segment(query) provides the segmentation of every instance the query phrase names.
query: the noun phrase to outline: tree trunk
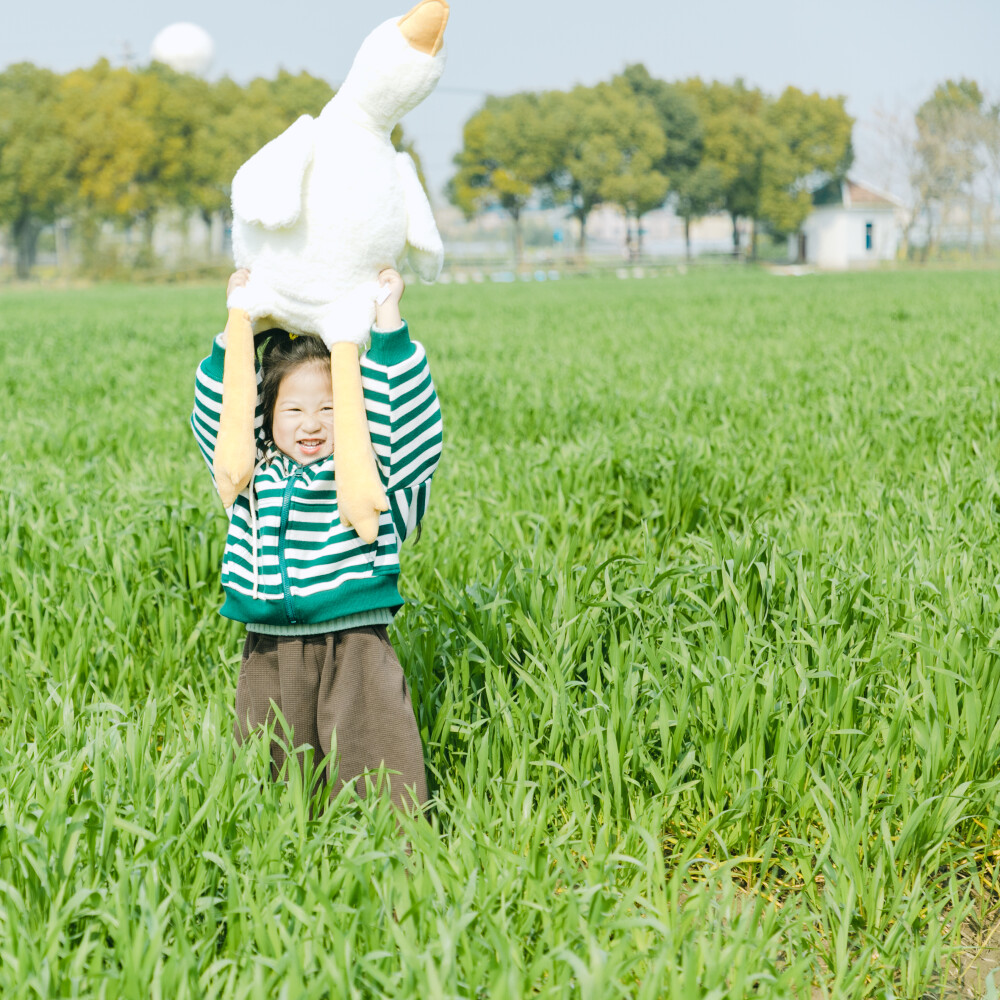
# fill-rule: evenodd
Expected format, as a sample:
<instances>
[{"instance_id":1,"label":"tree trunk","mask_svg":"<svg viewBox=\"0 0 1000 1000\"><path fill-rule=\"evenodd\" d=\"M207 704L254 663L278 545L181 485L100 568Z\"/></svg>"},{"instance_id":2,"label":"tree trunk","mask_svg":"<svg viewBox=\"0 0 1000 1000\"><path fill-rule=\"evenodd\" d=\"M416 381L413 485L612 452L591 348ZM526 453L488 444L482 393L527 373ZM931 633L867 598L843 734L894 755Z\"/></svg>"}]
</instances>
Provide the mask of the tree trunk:
<instances>
[{"instance_id":1,"label":"tree trunk","mask_svg":"<svg viewBox=\"0 0 1000 1000\"><path fill-rule=\"evenodd\" d=\"M641 258L643 251L643 240L644 232L641 220L641 216L636 216L636 257L637 259Z\"/></svg>"},{"instance_id":2,"label":"tree trunk","mask_svg":"<svg viewBox=\"0 0 1000 1000\"><path fill-rule=\"evenodd\" d=\"M37 249L37 243L40 227L36 221L28 214L22 216L14 224L13 233L16 246L16 274L19 279L27 279L35 262Z\"/></svg>"},{"instance_id":3,"label":"tree trunk","mask_svg":"<svg viewBox=\"0 0 1000 1000\"><path fill-rule=\"evenodd\" d=\"M740 236L738 228L738 218L736 214L731 213L732 227L733 255L737 257L740 255Z\"/></svg>"},{"instance_id":4,"label":"tree trunk","mask_svg":"<svg viewBox=\"0 0 1000 1000\"><path fill-rule=\"evenodd\" d=\"M84 273L93 276L98 270L102 255L101 226L91 212L85 212L78 218L74 227L75 241L78 248L80 264Z\"/></svg>"},{"instance_id":5,"label":"tree trunk","mask_svg":"<svg viewBox=\"0 0 1000 1000\"><path fill-rule=\"evenodd\" d=\"M751 259L756 262L757 258L757 231L756 220L751 220L750 224L751 226L751 237L750 241L751 251Z\"/></svg>"},{"instance_id":6,"label":"tree trunk","mask_svg":"<svg viewBox=\"0 0 1000 1000\"><path fill-rule=\"evenodd\" d=\"M989 190L989 196L985 203L982 224L983 241L982 242L983 256L988 258L991 254L992 246L993 208L994 201L992 185Z\"/></svg>"},{"instance_id":7,"label":"tree trunk","mask_svg":"<svg viewBox=\"0 0 1000 1000\"><path fill-rule=\"evenodd\" d=\"M206 223L208 228L207 239L207 259L213 261L224 257L224 230L225 222L221 211L206 213Z\"/></svg>"},{"instance_id":8,"label":"tree trunk","mask_svg":"<svg viewBox=\"0 0 1000 1000\"><path fill-rule=\"evenodd\" d=\"M897 252L897 256L904 260L909 260L911 247L911 236L912 222L904 225L901 230L901 242Z\"/></svg>"},{"instance_id":9,"label":"tree trunk","mask_svg":"<svg viewBox=\"0 0 1000 1000\"><path fill-rule=\"evenodd\" d=\"M684 220L685 250L685 256L687 261L690 262L692 258L691 249L691 238L690 234L691 218L685 215Z\"/></svg>"},{"instance_id":10,"label":"tree trunk","mask_svg":"<svg viewBox=\"0 0 1000 1000\"><path fill-rule=\"evenodd\" d=\"M630 212L626 209L626 248L627 258L629 262L633 262L637 259L639 252L639 220L635 217L635 228L633 228L633 217Z\"/></svg>"},{"instance_id":11,"label":"tree trunk","mask_svg":"<svg viewBox=\"0 0 1000 1000\"><path fill-rule=\"evenodd\" d=\"M134 261L134 266L142 268L151 268L155 262L154 247L155 213L151 210L141 215L141 223L142 241L139 252Z\"/></svg>"},{"instance_id":12,"label":"tree trunk","mask_svg":"<svg viewBox=\"0 0 1000 1000\"><path fill-rule=\"evenodd\" d=\"M973 221L975 201L974 194L970 191L968 198L967 211L967 251L971 257L973 250Z\"/></svg>"},{"instance_id":13,"label":"tree trunk","mask_svg":"<svg viewBox=\"0 0 1000 1000\"><path fill-rule=\"evenodd\" d=\"M69 251L67 233L68 224L61 220L57 220L54 225L57 270L64 274L69 270Z\"/></svg>"},{"instance_id":14,"label":"tree trunk","mask_svg":"<svg viewBox=\"0 0 1000 1000\"><path fill-rule=\"evenodd\" d=\"M520 223L520 211L514 210L510 212L513 222L513 247L515 268L519 268L523 259L523 235Z\"/></svg>"},{"instance_id":15,"label":"tree trunk","mask_svg":"<svg viewBox=\"0 0 1000 1000\"><path fill-rule=\"evenodd\" d=\"M182 209L180 213L179 224L180 245L179 258L172 261L174 267L179 266L183 268L189 264L190 258L190 230L191 216L189 212Z\"/></svg>"},{"instance_id":16,"label":"tree trunk","mask_svg":"<svg viewBox=\"0 0 1000 1000\"><path fill-rule=\"evenodd\" d=\"M586 221L587 217L585 213L578 213L577 217L580 227L577 249L580 258L584 259L586 255Z\"/></svg>"}]
</instances>

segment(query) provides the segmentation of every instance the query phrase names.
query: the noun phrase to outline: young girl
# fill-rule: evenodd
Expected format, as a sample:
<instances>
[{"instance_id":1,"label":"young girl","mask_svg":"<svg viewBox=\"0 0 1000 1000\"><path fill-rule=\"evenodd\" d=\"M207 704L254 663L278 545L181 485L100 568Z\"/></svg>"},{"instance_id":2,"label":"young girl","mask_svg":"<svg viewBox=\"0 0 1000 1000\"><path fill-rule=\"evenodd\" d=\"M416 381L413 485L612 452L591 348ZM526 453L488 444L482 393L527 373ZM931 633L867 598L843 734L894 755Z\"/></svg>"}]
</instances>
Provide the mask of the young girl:
<instances>
[{"instance_id":1,"label":"young girl","mask_svg":"<svg viewBox=\"0 0 1000 1000\"><path fill-rule=\"evenodd\" d=\"M381 515L378 536L369 546L339 520L334 474L333 406L329 352L317 337L268 332L258 368L257 462L251 482L228 511L230 524L223 561L224 616L246 623L247 633L236 695L236 742L282 712L295 748L313 747L315 761L328 757L333 793L350 780L363 796L366 777L384 764L390 777L391 797L397 806L423 805L427 797L422 747L406 681L386 631L402 601L397 588L400 545L416 527L425 512L442 441L440 410L422 345L412 342L398 309L404 286L399 273L388 269L379 276L390 295L377 306L371 344L361 360L365 404L372 441L390 509ZM192 428L211 470L220 414L225 343L221 334L197 372ZM272 773L277 779L286 755L276 742L272 746ZM248 279L245 270L230 278L230 290Z\"/></svg>"}]
</instances>

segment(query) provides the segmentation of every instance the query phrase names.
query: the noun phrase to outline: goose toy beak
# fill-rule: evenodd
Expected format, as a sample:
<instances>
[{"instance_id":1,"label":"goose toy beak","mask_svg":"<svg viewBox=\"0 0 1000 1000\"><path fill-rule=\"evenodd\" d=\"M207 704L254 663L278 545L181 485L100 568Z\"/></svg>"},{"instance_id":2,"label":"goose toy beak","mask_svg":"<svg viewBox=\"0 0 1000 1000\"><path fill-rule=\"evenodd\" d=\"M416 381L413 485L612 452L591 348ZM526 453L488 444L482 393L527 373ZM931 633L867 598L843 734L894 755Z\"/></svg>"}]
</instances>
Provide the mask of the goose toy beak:
<instances>
[{"instance_id":1,"label":"goose toy beak","mask_svg":"<svg viewBox=\"0 0 1000 1000\"><path fill-rule=\"evenodd\" d=\"M399 19L398 25L402 34L413 48L433 57L442 49L444 33L450 11L447 0L423 0Z\"/></svg>"}]
</instances>

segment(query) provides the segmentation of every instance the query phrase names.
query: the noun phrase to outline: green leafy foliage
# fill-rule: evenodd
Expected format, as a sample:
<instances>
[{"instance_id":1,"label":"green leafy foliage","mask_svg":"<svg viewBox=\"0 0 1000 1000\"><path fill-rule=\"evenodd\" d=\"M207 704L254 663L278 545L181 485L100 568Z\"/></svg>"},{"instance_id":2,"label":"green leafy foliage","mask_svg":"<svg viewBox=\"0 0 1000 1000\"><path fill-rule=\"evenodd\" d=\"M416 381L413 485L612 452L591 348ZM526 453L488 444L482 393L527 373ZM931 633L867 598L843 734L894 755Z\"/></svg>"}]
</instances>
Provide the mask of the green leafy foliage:
<instances>
[{"instance_id":1,"label":"green leafy foliage","mask_svg":"<svg viewBox=\"0 0 1000 1000\"><path fill-rule=\"evenodd\" d=\"M785 234L797 231L812 209L812 191L831 180L843 180L853 160L852 135L853 120L846 112L843 97L825 98L816 93L806 94L794 87L789 87L767 108L767 115L776 140L766 151L764 159L764 181L761 192L759 216L774 232Z\"/></svg>"},{"instance_id":2,"label":"green leafy foliage","mask_svg":"<svg viewBox=\"0 0 1000 1000\"><path fill-rule=\"evenodd\" d=\"M663 203L669 181L659 168L667 150L667 142L651 101L636 94L622 79L589 87L578 86L568 93L551 92L543 96L546 128L560 168L551 172L551 183L558 200L566 200L581 225L580 246L584 247L587 216L596 205L605 202L619 205L627 216L637 218Z\"/></svg>"},{"instance_id":3,"label":"green leafy foliage","mask_svg":"<svg viewBox=\"0 0 1000 1000\"><path fill-rule=\"evenodd\" d=\"M0 312L0 377L9 416L1 427L0 594L0 993L6 998L70 995L212 997L489 996L695 998L922 997L956 988L964 932L989 925L996 902L1000 690L997 686L998 538L996 281L990 273L853 274L795 281L731 270L652 280L412 288L405 299L413 331L427 346L446 420L446 450L422 538L403 552L404 608L392 634L411 683L435 798L430 822L396 821L385 801L340 801L311 813L308 775L270 784L263 739L234 752L230 736L241 632L216 614L225 520L187 426L193 370L224 312L221 289L4 292Z\"/></svg>"},{"instance_id":4,"label":"green leafy foliage","mask_svg":"<svg viewBox=\"0 0 1000 1000\"><path fill-rule=\"evenodd\" d=\"M567 205L571 216L580 223L578 250L585 252L587 220L592 210L602 202L602 182L610 169L607 161L615 159L616 151L613 147L610 156L606 156L600 151L609 144L600 134L595 134L593 118L594 94L592 88L579 86L568 92L552 91L543 96L548 137L558 150L559 169L553 175L552 192L554 201Z\"/></svg>"},{"instance_id":5,"label":"green leafy foliage","mask_svg":"<svg viewBox=\"0 0 1000 1000\"><path fill-rule=\"evenodd\" d=\"M227 78L212 83L157 63L139 70L112 66L104 60L60 76L24 63L0 72L0 224L8 224L18 250L18 276L28 276L40 227L61 218L75 222L85 258L93 250L102 221L138 227L146 240L145 255L150 256L153 222L165 208L199 213L207 219L215 213L229 214L231 180L240 165L303 114L317 115L335 93L328 83L305 72L294 75L281 70L274 79L256 78L244 87ZM399 125L391 135L394 146L413 154L420 172L419 158Z\"/></svg>"},{"instance_id":6,"label":"green leafy foliage","mask_svg":"<svg viewBox=\"0 0 1000 1000\"><path fill-rule=\"evenodd\" d=\"M741 80L731 85L718 82L707 84L696 78L685 82L685 88L695 101L701 116L705 133L703 162L713 168L716 180L721 184L722 206L734 219L734 241L736 240L735 221L739 218L757 218L764 171L764 156L769 144L775 140L764 115L766 97L760 90L747 87Z\"/></svg>"},{"instance_id":7,"label":"green leafy foliage","mask_svg":"<svg viewBox=\"0 0 1000 1000\"><path fill-rule=\"evenodd\" d=\"M0 73L0 218L8 223L18 252L18 273L21 278L27 275L34 260L38 233L43 224L53 221L71 191L70 174L73 151L62 130L63 121L58 78L55 74L27 63L18 63Z\"/></svg>"},{"instance_id":8,"label":"green leafy foliage","mask_svg":"<svg viewBox=\"0 0 1000 1000\"><path fill-rule=\"evenodd\" d=\"M763 224L775 233L788 233L797 230L811 210L811 192L832 179L843 179L852 161L851 133L854 120L845 111L843 98L825 98L789 87L775 100L738 80L731 85L692 79L683 85L699 107L705 131L704 156L691 182L696 198L718 199L733 219L734 246L738 244L736 220L743 217Z\"/></svg>"},{"instance_id":9,"label":"green leafy foliage","mask_svg":"<svg viewBox=\"0 0 1000 1000\"><path fill-rule=\"evenodd\" d=\"M724 208L733 218L734 243L738 246L737 219L753 219L777 234L796 231L811 209L811 192L831 179L842 180L852 160L851 132L853 121L845 112L843 98L825 98L788 87L776 100L740 81L730 84L692 79L675 85L655 78L639 63L607 82L560 91L491 98L466 122L463 149L454 159L458 169L449 186L450 199L470 217L492 205L505 209L514 221L516 250L520 258L519 216L533 197L564 203L580 225L580 250L585 247L587 217L598 204L614 204L632 221L663 204L669 192L689 234L691 220Z\"/></svg>"},{"instance_id":10,"label":"green leafy foliage","mask_svg":"<svg viewBox=\"0 0 1000 1000\"><path fill-rule=\"evenodd\" d=\"M721 209L723 205L723 175L720 166L706 158L704 125L695 100L682 84L674 84L654 78L641 63L626 68L622 76L633 91L651 102L658 116L666 138L666 149L658 167L668 180L670 197L677 214L684 219L687 253L690 257L690 224L694 220Z\"/></svg>"},{"instance_id":11,"label":"green leafy foliage","mask_svg":"<svg viewBox=\"0 0 1000 1000\"><path fill-rule=\"evenodd\" d=\"M637 219L663 203L669 182L666 176L657 169L657 163L666 153L667 141L651 103L643 98L637 98L624 82L599 83L594 89L593 113L597 120L587 145L595 147L593 159L605 166L599 189L603 200L620 206L625 214Z\"/></svg>"},{"instance_id":12,"label":"green leafy foliage","mask_svg":"<svg viewBox=\"0 0 1000 1000\"><path fill-rule=\"evenodd\" d=\"M463 149L453 158L458 171L448 183L448 198L470 218L485 208L499 207L509 214L514 223L515 256L520 259L522 252L520 216L536 188L550 182L559 162L558 149L547 132L548 117L542 112L542 97L533 93L521 93L506 97L487 97L483 107L466 122L463 131Z\"/></svg>"}]
</instances>

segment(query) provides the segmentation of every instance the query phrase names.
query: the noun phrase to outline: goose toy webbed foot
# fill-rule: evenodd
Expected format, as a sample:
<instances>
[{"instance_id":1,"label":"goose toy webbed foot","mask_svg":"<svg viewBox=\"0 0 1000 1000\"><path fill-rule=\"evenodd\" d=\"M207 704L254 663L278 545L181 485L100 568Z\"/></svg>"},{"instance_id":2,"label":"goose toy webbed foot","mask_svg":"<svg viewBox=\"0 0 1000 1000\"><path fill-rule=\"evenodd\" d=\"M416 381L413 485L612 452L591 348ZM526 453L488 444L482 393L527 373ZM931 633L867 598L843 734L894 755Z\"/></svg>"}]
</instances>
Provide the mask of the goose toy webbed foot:
<instances>
[{"instance_id":1,"label":"goose toy webbed foot","mask_svg":"<svg viewBox=\"0 0 1000 1000\"><path fill-rule=\"evenodd\" d=\"M213 475L217 490L224 506L229 508L243 489L249 484L255 462L256 446L253 409L232 402L236 400L256 400L256 376L254 358L253 330L248 314L242 309L230 308L224 334L226 346L223 381L223 401L232 401L230 406L223 406L220 416L219 432L213 463Z\"/></svg>"},{"instance_id":2,"label":"goose toy webbed foot","mask_svg":"<svg viewBox=\"0 0 1000 1000\"><path fill-rule=\"evenodd\" d=\"M362 540L370 544L378 537L380 514L390 508L376 464L375 455L371 445L356 346L351 343L337 343L331 349L332 382L334 405L334 455L338 510L341 523L346 527L353 527Z\"/></svg>"}]
</instances>

